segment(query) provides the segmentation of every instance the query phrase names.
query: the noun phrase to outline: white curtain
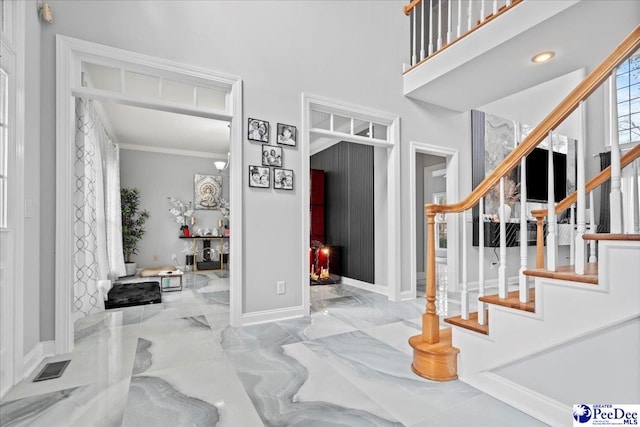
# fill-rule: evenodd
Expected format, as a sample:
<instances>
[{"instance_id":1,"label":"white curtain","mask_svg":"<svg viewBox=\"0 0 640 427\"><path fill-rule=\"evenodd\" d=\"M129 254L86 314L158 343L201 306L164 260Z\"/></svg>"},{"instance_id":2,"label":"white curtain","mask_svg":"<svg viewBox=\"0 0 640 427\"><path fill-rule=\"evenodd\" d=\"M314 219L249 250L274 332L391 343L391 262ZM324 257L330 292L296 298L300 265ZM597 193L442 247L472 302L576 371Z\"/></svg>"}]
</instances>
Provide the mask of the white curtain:
<instances>
[{"instance_id":1,"label":"white curtain","mask_svg":"<svg viewBox=\"0 0 640 427\"><path fill-rule=\"evenodd\" d=\"M104 310L103 298L109 287L109 281L125 274L121 240L118 156L117 147L113 147L99 119L91 101L78 98L76 102L76 128L74 172L75 176L74 201L74 306L77 311L88 314Z\"/></svg>"}]
</instances>

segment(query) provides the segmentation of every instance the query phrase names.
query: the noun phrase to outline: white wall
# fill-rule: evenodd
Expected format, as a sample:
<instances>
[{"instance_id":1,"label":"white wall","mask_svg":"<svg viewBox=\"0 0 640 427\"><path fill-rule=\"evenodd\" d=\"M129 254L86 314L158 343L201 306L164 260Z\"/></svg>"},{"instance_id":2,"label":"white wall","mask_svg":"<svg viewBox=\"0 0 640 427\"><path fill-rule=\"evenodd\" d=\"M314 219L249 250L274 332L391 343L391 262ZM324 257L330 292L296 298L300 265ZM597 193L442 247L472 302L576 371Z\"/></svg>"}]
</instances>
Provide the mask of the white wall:
<instances>
[{"instance_id":1,"label":"white wall","mask_svg":"<svg viewBox=\"0 0 640 427\"><path fill-rule=\"evenodd\" d=\"M23 349L25 355L41 341L41 335L46 335L48 326L42 323L40 316L41 307L40 266L42 253L40 249L41 233L41 222L40 205L41 201L40 186L41 175L40 136L40 76L38 72L40 65L40 26L37 13L37 2L30 1L25 4L26 13L25 22L26 26L25 37L25 68L26 72L25 81L25 140L24 187L25 203L31 207L31 214L25 214L24 223L24 254L18 255L23 257L24 263L24 285L23 289L24 323L24 344Z\"/></svg>"},{"instance_id":2,"label":"white wall","mask_svg":"<svg viewBox=\"0 0 640 427\"><path fill-rule=\"evenodd\" d=\"M402 4L398 1L272 2L129 2L51 1L56 21L42 28L42 129L43 165L42 194L55 193L54 181L54 37L56 33L178 61L240 76L243 80L245 123L248 116L268 120L273 127L279 122L301 126L301 93L306 92L401 115L402 119L402 143L407 144L411 139L460 148L462 165L469 161L469 142L468 120L466 116L403 98L400 68L406 48L408 21L401 11ZM287 192L248 188L245 175L243 184L244 198L244 312L251 312L300 306L302 301L302 287L299 281L303 267L290 261L299 258L301 219L301 195L298 190ZM260 163L260 145L246 141L243 168ZM300 149L285 147L284 166L298 172L301 164ZM54 229L54 204L43 204L43 228ZM275 295L275 283L278 279L287 281L287 294ZM408 259L403 259L403 289L408 290ZM408 236L408 213L404 210L402 234ZM46 255L53 257L53 238L48 236ZM408 153L402 153L402 170L408 170ZM43 265L43 272L53 276L53 265ZM408 189L408 176L402 176L402 188ZM53 310L49 309L47 320L53 323ZM404 249L408 252L408 238L402 238ZM402 200L406 203L407 193L403 189Z\"/></svg>"},{"instance_id":3,"label":"white wall","mask_svg":"<svg viewBox=\"0 0 640 427\"><path fill-rule=\"evenodd\" d=\"M141 267L185 264L185 242L191 248L191 240L181 240L179 226L175 221L175 217L168 211L172 207L167 198L171 196L185 202L194 201L194 174L218 175L212 159L206 158L120 149L120 167L121 187L136 187L140 189L141 197L141 209L149 210L150 216L146 223L146 232L140 243L137 255L133 255L132 259ZM197 222L194 228L213 229L222 217L220 210L194 210L194 216ZM229 201L229 177L223 174L223 196ZM177 262L171 259L171 254L176 254Z\"/></svg>"}]
</instances>

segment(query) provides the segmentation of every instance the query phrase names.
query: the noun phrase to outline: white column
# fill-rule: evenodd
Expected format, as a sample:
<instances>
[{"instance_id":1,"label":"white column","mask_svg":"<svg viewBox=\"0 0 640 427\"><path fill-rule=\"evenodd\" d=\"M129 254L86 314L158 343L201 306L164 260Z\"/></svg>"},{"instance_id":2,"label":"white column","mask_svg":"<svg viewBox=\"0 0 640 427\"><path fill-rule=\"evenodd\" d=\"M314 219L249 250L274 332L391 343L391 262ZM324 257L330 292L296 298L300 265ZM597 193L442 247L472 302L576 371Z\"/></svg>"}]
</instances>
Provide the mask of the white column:
<instances>
[{"instance_id":1,"label":"white column","mask_svg":"<svg viewBox=\"0 0 640 427\"><path fill-rule=\"evenodd\" d=\"M611 153L611 181L610 204L610 233L622 233L622 205L621 184L620 151L618 137L618 123L617 100L615 88L615 75L609 76L610 92L610 131Z\"/></svg>"},{"instance_id":2,"label":"white column","mask_svg":"<svg viewBox=\"0 0 640 427\"><path fill-rule=\"evenodd\" d=\"M499 287L499 298L507 298L507 288L506 265L506 231L505 208L504 185L505 178L503 176L500 180L500 224L499 222L500 236L499 261L498 273Z\"/></svg>"},{"instance_id":3,"label":"white column","mask_svg":"<svg viewBox=\"0 0 640 427\"><path fill-rule=\"evenodd\" d=\"M432 0L429 0L429 40L428 51L428 55L431 55L433 52L433 13Z\"/></svg>"},{"instance_id":4,"label":"white column","mask_svg":"<svg viewBox=\"0 0 640 427\"><path fill-rule=\"evenodd\" d=\"M528 214L527 209L527 193L526 170L526 157L521 158L520 201L520 258L519 281L519 298L520 302L525 303L529 302L529 289L527 277L523 272L527 269L528 257L528 223L527 218Z\"/></svg>"},{"instance_id":5,"label":"white column","mask_svg":"<svg viewBox=\"0 0 640 427\"><path fill-rule=\"evenodd\" d=\"M420 5L421 15L421 29L420 58L421 62L425 57L426 54L425 49L425 20L426 16L425 11L425 1L423 0Z\"/></svg>"},{"instance_id":6,"label":"white column","mask_svg":"<svg viewBox=\"0 0 640 427\"><path fill-rule=\"evenodd\" d=\"M479 258L478 263L479 267L478 282L478 298L484 296L484 257L484 198L481 198L479 202ZM485 309L485 303L478 300L478 323L483 326L486 322Z\"/></svg>"},{"instance_id":7,"label":"white column","mask_svg":"<svg viewBox=\"0 0 640 427\"><path fill-rule=\"evenodd\" d=\"M464 210L461 214L462 220L462 280L461 303L461 315L463 319L468 320L469 316L469 307L468 286L467 263L467 249L468 245L467 238L467 228L466 213Z\"/></svg>"},{"instance_id":8,"label":"white column","mask_svg":"<svg viewBox=\"0 0 640 427\"><path fill-rule=\"evenodd\" d=\"M437 26L438 30L437 47L438 51L442 46L442 0L437 0L438 2L438 19Z\"/></svg>"},{"instance_id":9,"label":"white column","mask_svg":"<svg viewBox=\"0 0 640 427\"><path fill-rule=\"evenodd\" d=\"M547 270L552 271L556 271L557 261L557 250L556 225L555 202L554 179L553 145L553 131L550 131L548 137L548 210L547 219L548 223L547 246Z\"/></svg>"},{"instance_id":10,"label":"white column","mask_svg":"<svg viewBox=\"0 0 640 427\"><path fill-rule=\"evenodd\" d=\"M595 222L595 214L594 195L592 190L589 195L590 197L590 233L594 235L597 231L597 226ZM596 249L597 240L591 240L589 246L590 248L589 263L593 263L597 262Z\"/></svg>"},{"instance_id":11,"label":"white column","mask_svg":"<svg viewBox=\"0 0 640 427\"><path fill-rule=\"evenodd\" d=\"M586 105L583 100L580 104L581 120L581 128L576 149L577 175L576 185L577 197L577 232L575 238L575 259L572 263L575 267L576 274L582 275L585 271L586 243L583 238L586 231L586 220L585 216L586 206L586 186L585 171L586 167L585 154L587 128Z\"/></svg>"}]
</instances>

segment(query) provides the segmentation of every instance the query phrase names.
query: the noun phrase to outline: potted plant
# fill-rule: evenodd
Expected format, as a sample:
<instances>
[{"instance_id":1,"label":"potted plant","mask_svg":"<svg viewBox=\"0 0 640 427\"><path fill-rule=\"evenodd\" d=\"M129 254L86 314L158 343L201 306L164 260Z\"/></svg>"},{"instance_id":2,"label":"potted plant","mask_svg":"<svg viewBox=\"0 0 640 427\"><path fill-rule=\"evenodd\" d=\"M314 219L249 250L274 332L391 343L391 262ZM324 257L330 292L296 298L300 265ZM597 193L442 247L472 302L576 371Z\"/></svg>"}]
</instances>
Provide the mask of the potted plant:
<instances>
[{"instance_id":1,"label":"potted plant","mask_svg":"<svg viewBox=\"0 0 640 427\"><path fill-rule=\"evenodd\" d=\"M138 244L145 232L145 223L149 216L148 210L140 210L140 190L137 188L121 188L122 235L123 249L127 276L135 275L137 264L131 261L131 256L137 253L138 248Z\"/></svg>"}]
</instances>

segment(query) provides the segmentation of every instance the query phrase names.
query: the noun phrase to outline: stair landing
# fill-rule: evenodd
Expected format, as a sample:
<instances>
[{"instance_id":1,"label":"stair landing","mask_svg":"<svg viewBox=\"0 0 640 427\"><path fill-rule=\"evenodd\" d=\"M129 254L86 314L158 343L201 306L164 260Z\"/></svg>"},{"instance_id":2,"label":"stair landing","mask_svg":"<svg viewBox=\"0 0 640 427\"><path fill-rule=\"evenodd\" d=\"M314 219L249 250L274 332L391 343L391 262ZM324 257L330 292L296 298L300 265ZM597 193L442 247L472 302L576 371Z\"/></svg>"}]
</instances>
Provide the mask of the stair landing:
<instances>
[{"instance_id":1,"label":"stair landing","mask_svg":"<svg viewBox=\"0 0 640 427\"><path fill-rule=\"evenodd\" d=\"M573 265L559 266L556 271L550 271L543 268L535 269L529 269L524 271L524 275L535 277L541 277L555 279L566 280L584 283L594 284L598 283L598 263L587 263L585 266L585 275L580 275L575 273L575 269Z\"/></svg>"}]
</instances>

